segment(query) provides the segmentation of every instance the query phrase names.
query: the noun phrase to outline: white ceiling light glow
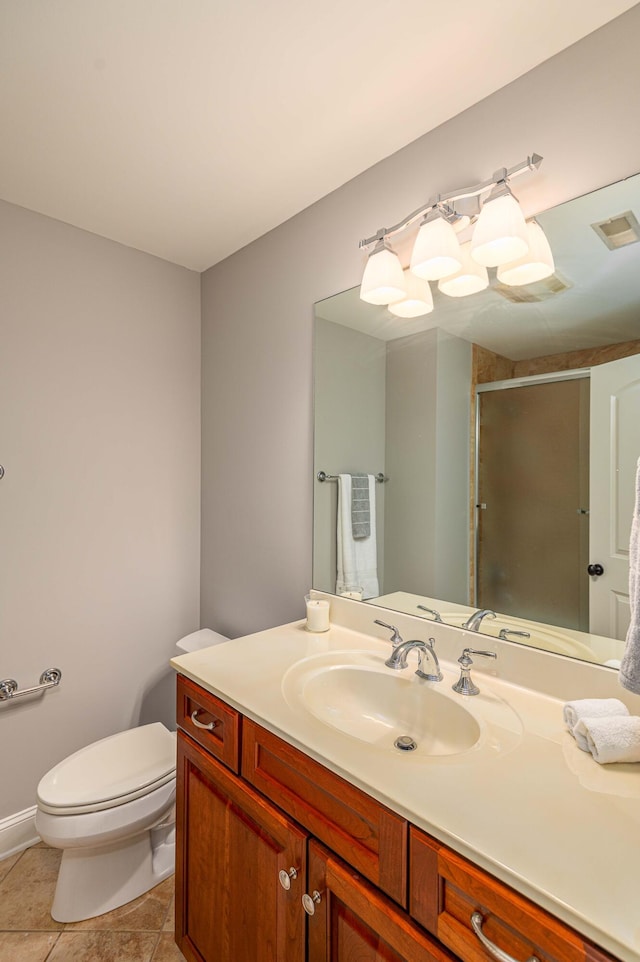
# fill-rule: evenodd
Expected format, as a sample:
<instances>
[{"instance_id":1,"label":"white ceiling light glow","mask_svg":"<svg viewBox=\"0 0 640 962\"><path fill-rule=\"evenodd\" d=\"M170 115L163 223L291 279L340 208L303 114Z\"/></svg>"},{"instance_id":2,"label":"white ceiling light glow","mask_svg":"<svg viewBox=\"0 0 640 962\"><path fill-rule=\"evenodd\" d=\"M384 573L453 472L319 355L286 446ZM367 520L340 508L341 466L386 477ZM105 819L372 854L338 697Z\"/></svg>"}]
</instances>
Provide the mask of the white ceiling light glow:
<instances>
[{"instance_id":1,"label":"white ceiling light glow","mask_svg":"<svg viewBox=\"0 0 640 962\"><path fill-rule=\"evenodd\" d=\"M421 223L412 253L410 268L415 275L426 280L438 280L455 272L461 267L460 245L454 228L445 218L440 210L436 208L429 212Z\"/></svg>"},{"instance_id":2,"label":"white ceiling light glow","mask_svg":"<svg viewBox=\"0 0 640 962\"><path fill-rule=\"evenodd\" d=\"M513 178L538 169L542 161L541 155L533 154L523 162L509 169L503 168L482 183L438 195L391 227L379 229L375 235L360 241L360 249L373 247L366 263L360 294L362 300L378 305L395 305L389 311L398 317L413 317L433 309L429 281L438 281L439 290L451 297L463 297L487 288L490 282L487 268L498 268L498 280L513 287L549 276L553 271L553 257L542 229L534 222L527 224L517 199L512 194L509 183ZM410 258L409 271L402 276L402 265L387 240L415 226L419 218L419 227ZM466 210L456 210L456 202L475 198L477 215L475 225ZM468 228L472 229L471 239L461 245L458 235ZM422 294L416 292L415 278L423 281Z\"/></svg>"},{"instance_id":3,"label":"white ceiling light glow","mask_svg":"<svg viewBox=\"0 0 640 962\"><path fill-rule=\"evenodd\" d=\"M389 305L389 311L396 316L404 318L413 318L431 313L434 308L432 293L428 282L418 277L406 270L404 274L407 293L403 299Z\"/></svg>"},{"instance_id":4,"label":"white ceiling light glow","mask_svg":"<svg viewBox=\"0 0 640 962\"><path fill-rule=\"evenodd\" d=\"M536 282L552 275L555 268L553 256L550 246L544 232L538 223L534 220L527 223L529 250L524 256L512 262L499 266L497 272L498 281L509 286L520 286Z\"/></svg>"},{"instance_id":5,"label":"white ceiling light glow","mask_svg":"<svg viewBox=\"0 0 640 962\"><path fill-rule=\"evenodd\" d=\"M478 292L485 289L489 286L489 280L487 268L473 260L470 251L470 243L461 245L462 263L461 268L454 274L449 277L441 279L438 283L438 287L441 292L452 297L464 297Z\"/></svg>"},{"instance_id":6,"label":"white ceiling light glow","mask_svg":"<svg viewBox=\"0 0 640 962\"><path fill-rule=\"evenodd\" d=\"M362 300L375 305L387 305L405 297L405 291L403 269L395 252L386 243L382 237L368 257L361 285L360 296Z\"/></svg>"},{"instance_id":7,"label":"white ceiling light glow","mask_svg":"<svg viewBox=\"0 0 640 962\"><path fill-rule=\"evenodd\" d=\"M518 202L505 182L501 182L491 192L483 206L474 230L471 246L471 255L476 262L487 267L496 267L525 256L529 248L526 222Z\"/></svg>"}]
</instances>

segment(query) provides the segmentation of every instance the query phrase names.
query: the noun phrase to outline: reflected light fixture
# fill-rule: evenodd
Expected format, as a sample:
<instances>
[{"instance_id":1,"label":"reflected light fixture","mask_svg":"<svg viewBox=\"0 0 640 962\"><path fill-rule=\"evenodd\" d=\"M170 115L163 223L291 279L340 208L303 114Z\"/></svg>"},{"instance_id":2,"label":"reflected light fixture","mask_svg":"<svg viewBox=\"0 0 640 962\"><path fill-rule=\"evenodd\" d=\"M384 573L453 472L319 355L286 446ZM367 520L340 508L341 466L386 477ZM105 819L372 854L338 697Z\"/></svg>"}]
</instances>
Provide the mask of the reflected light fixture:
<instances>
[{"instance_id":1,"label":"reflected light fixture","mask_svg":"<svg viewBox=\"0 0 640 962\"><path fill-rule=\"evenodd\" d=\"M509 286L519 286L533 283L551 276L555 269L554 261L550 246L544 232L536 220L527 222L529 250L523 257L500 266L497 270L497 278L499 282Z\"/></svg>"},{"instance_id":2,"label":"reflected light fixture","mask_svg":"<svg viewBox=\"0 0 640 962\"><path fill-rule=\"evenodd\" d=\"M470 241L460 246L462 258L461 268L454 274L439 281L437 286L441 292L452 297L464 297L478 292L485 289L489 286L489 280L487 268L473 260L470 250Z\"/></svg>"},{"instance_id":3,"label":"reflected light fixture","mask_svg":"<svg viewBox=\"0 0 640 962\"><path fill-rule=\"evenodd\" d=\"M405 297L405 291L403 270L398 257L387 243L384 237L381 237L368 258L361 285L360 296L362 300L375 305L387 305Z\"/></svg>"},{"instance_id":4,"label":"reflected light fixture","mask_svg":"<svg viewBox=\"0 0 640 962\"><path fill-rule=\"evenodd\" d=\"M553 271L553 258L541 228L528 226L520 207L509 186L513 178L538 169L542 161L541 155L533 154L511 169L501 168L484 182L436 196L391 227L379 229L374 236L361 240L360 249L371 248L366 264L360 291L360 298L375 305L395 305L393 312L396 316L420 316L407 313L417 308L416 300L431 305L429 281L438 281L439 289L450 296L464 296L489 287L488 267L499 269L499 280L512 285L530 283L533 271ZM400 260L389 244L389 238L413 228L419 219L419 225L410 259L409 272L403 272ZM468 228L472 231L471 240L461 245L457 237ZM456 203L472 198L476 212L470 211L469 204L462 204L462 210L456 208ZM414 275L423 282L422 295L415 294ZM527 275L524 270L525 263L529 265ZM483 202L480 196L489 194ZM517 280L521 276L528 280ZM549 275L540 273L541 278Z\"/></svg>"},{"instance_id":5,"label":"reflected light fixture","mask_svg":"<svg viewBox=\"0 0 640 962\"><path fill-rule=\"evenodd\" d=\"M495 267L515 260L526 255L529 245L526 222L519 204L504 180L491 191L480 212L471 243L471 255L476 262L487 267Z\"/></svg>"},{"instance_id":6,"label":"reflected light fixture","mask_svg":"<svg viewBox=\"0 0 640 962\"><path fill-rule=\"evenodd\" d=\"M426 280L437 280L456 272L462 265L459 240L453 226L446 218L440 208L436 207L428 212L420 225L411 258L410 269L415 275Z\"/></svg>"},{"instance_id":7,"label":"reflected light fixture","mask_svg":"<svg viewBox=\"0 0 640 962\"><path fill-rule=\"evenodd\" d=\"M396 316L404 318L413 318L431 313L434 308L433 299L430 286L427 281L415 276L409 270L405 270L404 274L407 293L403 299L389 305L388 310Z\"/></svg>"}]
</instances>

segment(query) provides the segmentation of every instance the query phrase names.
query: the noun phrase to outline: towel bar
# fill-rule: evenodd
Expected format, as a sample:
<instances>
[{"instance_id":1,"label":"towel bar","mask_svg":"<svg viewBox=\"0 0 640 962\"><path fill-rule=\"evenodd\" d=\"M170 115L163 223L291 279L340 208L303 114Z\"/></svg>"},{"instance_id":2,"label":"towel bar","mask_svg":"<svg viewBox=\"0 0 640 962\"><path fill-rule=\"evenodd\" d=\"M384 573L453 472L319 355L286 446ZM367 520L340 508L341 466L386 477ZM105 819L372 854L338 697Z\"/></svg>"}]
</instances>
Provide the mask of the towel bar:
<instances>
[{"instance_id":1,"label":"towel bar","mask_svg":"<svg viewBox=\"0 0 640 962\"><path fill-rule=\"evenodd\" d=\"M334 475L328 474L322 470L317 473L316 477L319 482L334 481L338 480L338 475ZM375 481L378 483L385 483L390 479L381 472L375 475Z\"/></svg>"},{"instance_id":2,"label":"towel bar","mask_svg":"<svg viewBox=\"0 0 640 962\"><path fill-rule=\"evenodd\" d=\"M4 679L0 681L0 701L8 700L17 697L42 691L56 686L60 683L62 676L61 670L56 668L52 668L44 671L41 675L38 685L30 688L19 690L17 681L14 679Z\"/></svg>"}]
</instances>

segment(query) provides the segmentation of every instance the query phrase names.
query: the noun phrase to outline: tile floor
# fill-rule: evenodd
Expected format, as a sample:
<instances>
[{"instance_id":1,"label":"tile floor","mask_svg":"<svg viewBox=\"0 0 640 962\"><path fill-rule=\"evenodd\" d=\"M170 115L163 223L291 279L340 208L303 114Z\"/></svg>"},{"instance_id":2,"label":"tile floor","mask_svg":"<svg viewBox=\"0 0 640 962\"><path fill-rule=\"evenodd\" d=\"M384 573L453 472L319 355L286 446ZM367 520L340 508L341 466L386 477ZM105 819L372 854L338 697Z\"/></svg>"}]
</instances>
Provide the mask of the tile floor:
<instances>
[{"instance_id":1,"label":"tile floor","mask_svg":"<svg viewBox=\"0 0 640 962\"><path fill-rule=\"evenodd\" d=\"M0 862L0 962L120 962L184 962L184 958L175 945L173 937L174 913L174 878L169 878L152 890L129 904L97 918L81 922L64 924L55 922L49 914L61 853L41 843Z\"/></svg>"}]
</instances>

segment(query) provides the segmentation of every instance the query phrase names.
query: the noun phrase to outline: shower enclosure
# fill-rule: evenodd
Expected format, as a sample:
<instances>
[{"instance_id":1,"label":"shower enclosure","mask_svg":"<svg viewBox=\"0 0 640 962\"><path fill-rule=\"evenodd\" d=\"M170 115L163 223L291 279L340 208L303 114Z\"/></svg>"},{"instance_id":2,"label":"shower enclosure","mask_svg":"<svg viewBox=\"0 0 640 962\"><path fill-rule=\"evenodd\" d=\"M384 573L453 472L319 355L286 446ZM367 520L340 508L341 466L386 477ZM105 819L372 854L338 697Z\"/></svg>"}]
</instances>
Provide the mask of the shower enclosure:
<instances>
[{"instance_id":1,"label":"shower enclosure","mask_svg":"<svg viewBox=\"0 0 640 962\"><path fill-rule=\"evenodd\" d=\"M587 371L553 378L527 378L478 386L476 418L476 553L475 576L476 605L508 614L584 631L589 627L589 587L587 571L589 542L589 380Z\"/></svg>"}]
</instances>

